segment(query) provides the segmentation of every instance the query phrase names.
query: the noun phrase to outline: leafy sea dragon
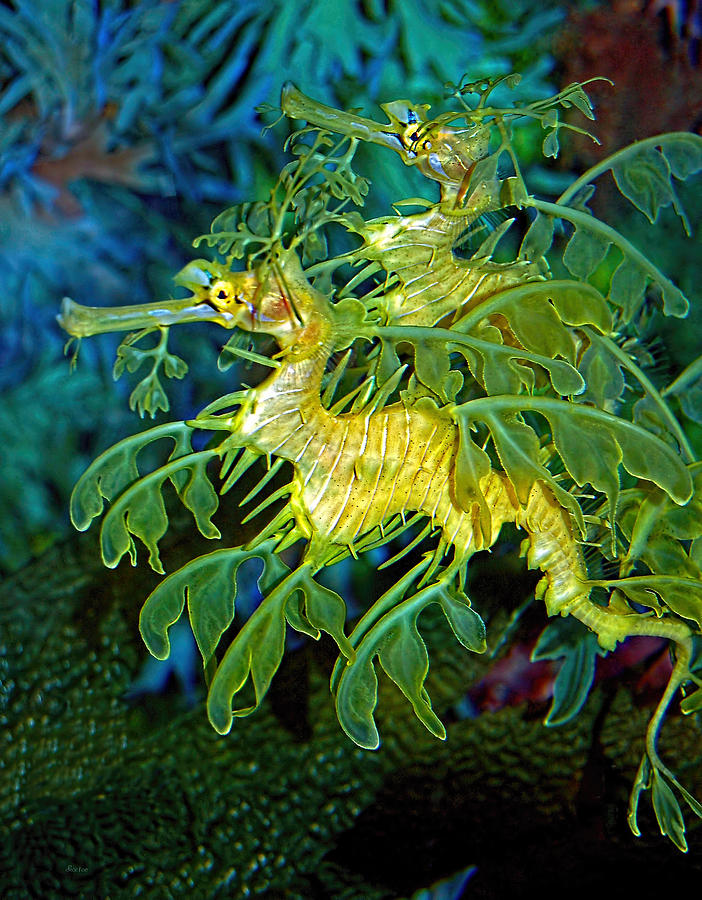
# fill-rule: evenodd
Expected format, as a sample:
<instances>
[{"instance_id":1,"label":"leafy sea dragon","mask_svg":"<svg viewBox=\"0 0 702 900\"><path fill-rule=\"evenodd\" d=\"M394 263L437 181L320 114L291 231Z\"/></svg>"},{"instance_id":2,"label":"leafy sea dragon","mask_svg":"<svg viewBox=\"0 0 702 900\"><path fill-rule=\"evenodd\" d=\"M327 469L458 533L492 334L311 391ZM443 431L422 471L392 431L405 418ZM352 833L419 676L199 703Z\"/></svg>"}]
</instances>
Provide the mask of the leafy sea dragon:
<instances>
[{"instance_id":1,"label":"leafy sea dragon","mask_svg":"<svg viewBox=\"0 0 702 900\"><path fill-rule=\"evenodd\" d=\"M219 459L223 494L262 458L269 464L242 504L264 494L245 522L275 503L283 504L249 543L223 546L168 575L147 599L139 622L148 649L160 659L170 653L168 630L186 607L209 681L208 716L219 733L258 707L283 656L286 625L315 637L328 632L341 652L330 681L341 726L358 745L372 750L380 744L373 714L377 701L376 661L407 697L421 721L439 738L446 737L424 685L430 662L416 623L423 608L437 603L461 645L478 653L486 649L485 626L465 592L469 557L495 544L505 521L525 530L528 563L545 574L537 589L549 616L572 617L587 626L566 665L582 670L575 694L553 704L551 725L575 715L588 694L595 656L630 636L651 635L669 640L676 659L670 680L650 723L628 817L635 834L638 796L650 786L661 831L686 850L683 820L673 787L699 816L702 808L663 764L655 747L662 720L678 689L696 685L681 704L687 714L702 708L702 682L695 673L702 619L701 528L696 503L702 472L669 405L613 333L612 304L619 333L634 327L648 282L661 288L665 312L684 316L688 303L676 287L617 232L594 218L586 207L594 177L610 168L626 196L643 209L633 175L643 153L666 167L670 200L680 210L671 182L702 167L701 141L690 134L661 136L621 152L583 176L554 204L529 195L510 139L515 116L534 118L546 131L544 153L557 154L561 107L593 114L582 85L573 85L551 99L504 109L487 103L500 79L456 86L460 109L429 120L427 107L400 100L384 106L389 125L323 106L285 85L281 111L310 123L289 139L296 158L285 167L269 199L226 210L199 241L217 249L223 261L195 260L176 279L192 293L187 299L101 311L64 300L60 323L73 336L140 327L119 349L128 369L142 335L160 328L155 366L136 400L146 408L159 358L176 368L163 343L170 324L207 320L236 331L224 350L273 369L261 383L214 400L192 421L163 424L121 442L96 459L75 487L70 514L82 530L109 505L101 530L102 559L113 568L126 552L136 562L136 536L149 548L151 567L163 573L157 544L169 525L161 489L169 481L206 538L222 539L212 519L219 502L206 466ZM440 185L441 198L418 213L366 221L347 204L361 206L369 185L351 167L359 139L388 147ZM344 599L314 578L325 567L405 536L389 566L422 545L424 553L367 611L347 636ZM216 647L234 619L238 567L253 556L262 560L261 602L218 661ZM596 375L604 364L638 390L653 427L645 428L635 406L631 417ZM556 218L575 227L562 259L574 278L552 279L544 256L551 246ZM623 254L606 299L586 280L612 244ZM497 244L514 225L520 209L535 213L513 259L496 259ZM137 457L144 445L168 437L174 446L164 465L142 476ZM581 547L587 539L610 565L619 560L618 578L590 578ZM364 238L361 247L331 257L325 238L332 225ZM271 356L241 345L245 334L273 336L279 351ZM225 435L199 451L191 445L196 428ZM565 654L550 625L537 651ZM299 563L291 570L279 554L302 541ZM277 490L265 489L287 461L290 480ZM485 225L485 215L505 210L511 215L495 228ZM585 484L595 500L586 516L578 499ZM660 532L665 515L677 517L678 531ZM512 176L497 174L503 154L512 162ZM485 237L470 255L456 253L460 245L475 246L475 234ZM621 491L619 465L628 475Z\"/></svg>"}]
</instances>

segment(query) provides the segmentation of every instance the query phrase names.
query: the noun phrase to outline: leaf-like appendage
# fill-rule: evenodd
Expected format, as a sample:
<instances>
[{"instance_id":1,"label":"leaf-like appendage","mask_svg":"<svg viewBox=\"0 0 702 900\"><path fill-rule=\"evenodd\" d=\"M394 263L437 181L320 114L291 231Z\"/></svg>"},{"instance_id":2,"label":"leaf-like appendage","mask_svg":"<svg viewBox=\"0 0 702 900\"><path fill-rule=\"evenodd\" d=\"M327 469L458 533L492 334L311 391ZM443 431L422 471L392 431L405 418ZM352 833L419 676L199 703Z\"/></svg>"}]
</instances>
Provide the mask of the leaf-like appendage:
<instances>
[{"instance_id":1,"label":"leaf-like appendage","mask_svg":"<svg viewBox=\"0 0 702 900\"><path fill-rule=\"evenodd\" d=\"M273 552L277 540L271 539L250 551L240 547L223 549L198 557L164 579L148 597L140 613L140 629L147 648L158 659L166 659L170 652L168 629L180 618L187 600L190 623L206 669L210 664L221 636L234 619L238 569L247 560L257 558L263 560L264 568L258 582L262 592L268 592L289 570Z\"/></svg>"},{"instance_id":2,"label":"leaf-like appendage","mask_svg":"<svg viewBox=\"0 0 702 900\"><path fill-rule=\"evenodd\" d=\"M140 477L137 461L138 454L142 448L164 437L171 438L176 444L168 459L174 460L192 452L191 437L194 429L182 422L164 424L122 440L97 457L78 481L71 495L70 510L72 523L80 531L86 530L94 519L102 514L105 500L110 503Z\"/></svg>"},{"instance_id":3,"label":"leaf-like appendage","mask_svg":"<svg viewBox=\"0 0 702 900\"><path fill-rule=\"evenodd\" d=\"M671 204L682 220L688 234L690 233L689 224L675 191L673 177L682 180L702 169L702 136L690 133L669 133L641 141L626 148L610 157L611 170L620 192L646 216L652 224L656 222L660 210Z\"/></svg>"},{"instance_id":4,"label":"leaf-like appendage","mask_svg":"<svg viewBox=\"0 0 702 900\"><path fill-rule=\"evenodd\" d=\"M199 451L174 460L135 482L122 493L112 505L104 519L101 531L101 548L105 565L113 569L128 551L135 565L136 549L132 535L138 537L150 551L149 563L154 570L163 575L163 570L158 551L158 542L165 533L168 522L161 490L165 481L187 470L189 474L185 487L179 494L182 501L191 511L202 534L209 538L219 538L221 534L209 518L219 505L217 495L206 473L207 463L217 455L216 451Z\"/></svg>"},{"instance_id":5,"label":"leaf-like appendage","mask_svg":"<svg viewBox=\"0 0 702 900\"><path fill-rule=\"evenodd\" d=\"M160 333L160 337L156 345L150 348L142 348L135 346L142 338L152 333L154 329L147 327L137 333L128 335L119 346L113 370L113 378L118 379L126 368L128 372L134 373L145 363L151 363L151 368L147 375L136 385L129 398L130 409L137 411L143 419L145 412L153 419L158 409L167 412L169 408L169 402L159 377L159 369L168 378L182 379L188 371L188 366L182 359L168 352L167 346L169 327L160 325L158 329Z\"/></svg>"},{"instance_id":6,"label":"leaf-like appendage","mask_svg":"<svg viewBox=\"0 0 702 900\"><path fill-rule=\"evenodd\" d=\"M453 472L455 494L460 507L466 512L470 512L474 504L478 504L480 512L480 527L486 544L490 540L492 528L490 510L486 502L484 493L481 488L481 481L488 476L491 470L491 462L488 455L472 438L469 425L463 418L458 421L459 441Z\"/></svg>"},{"instance_id":7,"label":"leaf-like appendage","mask_svg":"<svg viewBox=\"0 0 702 900\"><path fill-rule=\"evenodd\" d=\"M519 256L531 260L537 260L544 256L551 247L554 235L554 224L552 219L537 212L526 233L521 245Z\"/></svg>"},{"instance_id":8,"label":"leaf-like appendage","mask_svg":"<svg viewBox=\"0 0 702 900\"><path fill-rule=\"evenodd\" d=\"M269 251L282 236L282 226L285 211L294 211L296 233L290 246L302 245L304 259L308 263L326 256L326 239L323 229L325 225L336 222L349 225L355 221L350 213L342 213L342 208L349 200L360 207L368 190L368 181L354 172L352 163L357 143L354 139L343 138L335 143L325 131L315 133L311 145L299 139L314 130L306 128L290 136L290 150L298 157L284 166L269 200L243 203L224 211L212 223L210 233L197 237L194 246L206 243L228 259L253 258ZM329 207L335 200L341 201L337 206Z\"/></svg>"},{"instance_id":9,"label":"leaf-like appendage","mask_svg":"<svg viewBox=\"0 0 702 900\"><path fill-rule=\"evenodd\" d=\"M439 602L456 639L467 649L473 652L482 653L486 651L486 631L484 623L480 615L471 608L469 598L463 593L456 590L446 589L441 594Z\"/></svg>"},{"instance_id":10,"label":"leaf-like appendage","mask_svg":"<svg viewBox=\"0 0 702 900\"><path fill-rule=\"evenodd\" d=\"M192 244L196 247L203 243L215 248L223 256L232 259L239 259L243 257L249 244L264 245L269 244L273 220L267 203L257 201L243 203L225 210L212 221L210 234L198 236Z\"/></svg>"},{"instance_id":11,"label":"leaf-like appendage","mask_svg":"<svg viewBox=\"0 0 702 900\"><path fill-rule=\"evenodd\" d=\"M612 328L612 317L604 297L592 285L568 280L534 281L501 291L462 317L452 326L451 330L478 335L477 330L486 317L497 314L505 317L516 336L526 349L552 358L559 355L573 362L573 336L565 325L576 326L591 325L601 333L609 333Z\"/></svg>"},{"instance_id":12,"label":"leaf-like appendage","mask_svg":"<svg viewBox=\"0 0 702 900\"><path fill-rule=\"evenodd\" d=\"M567 396L580 393L585 389L585 383L580 373L568 362L503 343L500 331L490 325L475 329L476 336L463 334L459 331L418 326L375 327L374 331L386 344L389 338L412 345L415 353L415 372L417 379L445 403L449 401L450 352L459 352L463 355L473 376L484 388L488 394L517 394L523 389L531 394L535 385L535 374L532 366L537 366L547 371L556 394ZM554 354L561 353L568 359L575 356L573 339L558 322L557 326L566 336L568 342L558 348L550 347Z\"/></svg>"},{"instance_id":13,"label":"leaf-like appendage","mask_svg":"<svg viewBox=\"0 0 702 900\"><path fill-rule=\"evenodd\" d=\"M284 610L288 597L280 591L273 591L261 604L247 621L228 649L218 667L209 689L207 705L209 719L216 731L221 734L229 733L234 716L246 716L258 708L282 659L284 649L286 622ZM232 711L232 702L236 694L244 688L250 677L253 684L256 699L253 705L241 706Z\"/></svg>"},{"instance_id":14,"label":"leaf-like appendage","mask_svg":"<svg viewBox=\"0 0 702 900\"><path fill-rule=\"evenodd\" d=\"M678 397L683 411L686 415L698 424L702 424L702 355L687 366L669 387L663 392L663 396L673 395Z\"/></svg>"},{"instance_id":15,"label":"leaf-like appendage","mask_svg":"<svg viewBox=\"0 0 702 900\"><path fill-rule=\"evenodd\" d=\"M672 575L646 575L644 576L630 576L630 578L592 582L611 588L615 587L636 603L643 603L647 606L654 607L658 605L654 602L643 600L642 591L654 592L671 611L682 617L696 622L698 627L702 628L702 581L697 579Z\"/></svg>"},{"instance_id":16,"label":"leaf-like appendage","mask_svg":"<svg viewBox=\"0 0 702 900\"><path fill-rule=\"evenodd\" d=\"M393 628L387 632L377 654L379 663L387 674L402 691L412 704L415 713L429 731L440 739L444 739L446 735L445 729L432 709L424 684L429 668L429 660L426 646L416 627L416 619L401 618ZM340 697L344 696L344 679L340 686Z\"/></svg>"},{"instance_id":17,"label":"leaf-like appendage","mask_svg":"<svg viewBox=\"0 0 702 900\"><path fill-rule=\"evenodd\" d=\"M567 362L504 344L465 336L449 346L450 350L460 351L464 355L473 375L482 385L488 395L517 394L523 389L531 393L534 387L534 370L522 363L527 363L541 367L548 372L554 390L558 395L567 396L579 394L585 389L585 382L581 374ZM468 351L472 350L479 358L479 366ZM572 340L568 349L573 350Z\"/></svg>"},{"instance_id":18,"label":"leaf-like appendage","mask_svg":"<svg viewBox=\"0 0 702 900\"><path fill-rule=\"evenodd\" d=\"M572 333L561 324L564 320L557 307L548 302L549 294L545 296L543 291L525 295L518 304L512 304L509 308L502 311L515 335L524 348L551 359L559 357L572 363L575 363L575 347Z\"/></svg>"},{"instance_id":19,"label":"leaf-like appendage","mask_svg":"<svg viewBox=\"0 0 702 900\"><path fill-rule=\"evenodd\" d=\"M540 459L540 443L536 432L518 417L519 398L500 398L500 400L512 400L513 408L509 411L500 412L499 406L493 411L488 408L478 416L467 416L463 428L469 427L472 422L478 420L484 422L488 428L500 461L514 487L520 502L526 505L531 488L536 481L540 480L548 484L558 501L573 514L580 529L584 534L585 528L581 509L576 499L560 485L542 463ZM463 417L458 408L454 412L459 423Z\"/></svg>"},{"instance_id":20,"label":"leaf-like appendage","mask_svg":"<svg viewBox=\"0 0 702 900\"><path fill-rule=\"evenodd\" d=\"M625 568L631 568L636 560L644 562L652 572L694 578L702 577L699 564L702 560L696 560L693 551L695 542L702 537L702 502L699 498L699 493L702 488L702 463L695 463L688 466L694 489L693 497L683 506L677 505L660 490L651 486L628 490L624 495L619 517L619 529L630 541L624 564ZM689 554L683 542L692 541Z\"/></svg>"},{"instance_id":21,"label":"leaf-like appendage","mask_svg":"<svg viewBox=\"0 0 702 900\"><path fill-rule=\"evenodd\" d=\"M415 372L418 379L444 402L448 401L445 391L445 382L450 370L450 364L448 348L441 342L428 341L423 336L415 340L408 339L413 345L415 353Z\"/></svg>"},{"instance_id":22,"label":"leaf-like appendage","mask_svg":"<svg viewBox=\"0 0 702 900\"><path fill-rule=\"evenodd\" d=\"M208 696L208 714L213 727L223 735L230 730L234 716L247 716L259 707L281 662L284 649L286 624L317 639L321 629L333 637L342 654L353 657L353 651L343 631L346 614L345 603L337 593L314 582L309 564L303 564L276 584L243 626L224 655L213 677ZM255 696L255 704L232 709L233 699L251 679ZM304 603L294 597L302 592Z\"/></svg>"},{"instance_id":23,"label":"leaf-like appendage","mask_svg":"<svg viewBox=\"0 0 702 900\"><path fill-rule=\"evenodd\" d=\"M688 715L702 711L702 688L698 688L697 690L683 698L680 704L680 710L684 715Z\"/></svg>"},{"instance_id":24,"label":"leaf-like appendage","mask_svg":"<svg viewBox=\"0 0 702 900\"><path fill-rule=\"evenodd\" d=\"M538 459L539 442L533 429L517 418L518 413L528 410L539 413L549 422L554 444L568 472L579 485L588 483L608 496L611 513L615 510L619 483L617 468L620 462L631 475L649 480L660 487L678 504L685 504L692 494L692 481L689 471L672 448L637 425L600 410L550 398L532 397L490 397L468 402L453 409L453 417L483 422L488 426L500 459L522 503L526 503L531 486L538 478L548 483L561 504L578 514L574 498L559 486Z\"/></svg>"},{"instance_id":25,"label":"leaf-like appendage","mask_svg":"<svg viewBox=\"0 0 702 900\"><path fill-rule=\"evenodd\" d=\"M429 666L426 647L417 629L417 619L422 610L433 602L440 605L457 639L467 648L475 652L485 652L485 626L479 615L471 608L467 597L440 580L423 588L405 600L398 602L408 585L408 578L381 597L361 621L350 637L356 656L342 668L338 666L332 676L332 688L335 692L337 715L342 728L360 747L376 750L380 741L373 714L377 701L377 677L373 661L375 656L384 670L410 701L417 716L432 734L440 738L446 737L444 727L434 712L424 685Z\"/></svg>"},{"instance_id":26,"label":"leaf-like appendage","mask_svg":"<svg viewBox=\"0 0 702 900\"><path fill-rule=\"evenodd\" d=\"M572 275L585 281L590 277L607 255L611 242L595 230L589 230L582 228L576 228L565 249L562 260Z\"/></svg>"},{"instance_id":27,"label":"leaf-like appendage","mask_svg":"<svg viewBox=\"0 0 702 900\"><path fill-rule=\"evenodd\" d=\"M641 761L630 799L628 819L631 830L636 836L640 835L637 822L638 803L642 792L651 787L654 810L662 834L669 837L683 853L687 851L684 820L679 805L672 788L677 790L695 815L702 818L702 806L678 781L670 771L661 769L659 761L645 754Z\"/></svg>"},{"instance_id":28,"label":"leaf-like appendage","mask_svg":"<svg viewBox=\"0 0 702 900\"><path fill-rule=\"evenodd\" d=\"M616 269L612 278L608 297L615 306L621 307L624 318L627 322L633 318L643 301L649 278L647 271L636 261L625 257Z\"/></svg>"},{"instance_id":29,"label":"leaf-like appendage","mask_svg":"<svg viewBox=\"0 0 702 900\"><path fill-rule=\"evenodd\" d=\"M579 364L579 370L586 380L586 390L578 399L587 402L594 402L598 408L606 408L608 403L619 400L625 389L625 380L622 371L622 364L608 349L605 343L598 341L592 341L584 353Z\"/></svg>"},{"instance_id":30,"label":"leaf-like appendage","mask_svg":"<svg viewBox=\"0 0 702 900\"><path fill-rule=\"evenodd\" d=\"M610 246L615 246L624 257L620 265L622 271L613 285L615 293L610 292L611 302L624 304L624 313L629 320L643 302L645 285L651 282L661 291L664 315L684 317L689 309L689 302L680 289L624 237L618 232L586 211L559 203L551 203L530 197L526 202L540 212L569 222L576 228L564 251L564 263L576 277L587 279L604 259ZM634 290L641 290L640 294L624 292Z\"/></svg>"},{"instance_id":31,"label":"leaf-like appendage","mask_svg":"<svg viewBox=\"0 0 702 900\"><path fill-rule=\"evenodd\" d=\"M550 622L541 634L531 654L531 661L559 659L563 656L563 662L554 683L553 692L553 701L544 723L549 726L557 726L568 722L579 712L588 696L594 677L596 655L604 656L605 652L599 645L596 635L575 619L568 618L557 618Z\"/></svg>"},{"instance_id":32,"label":"leaf-like appendage","mask_svg":"<svg viewBox=\"0 0 702 900\"><path fill-rule=\"evenodd\" d=\"M682 852L687 852L688 847L685 835L685 824L679 804L672 789L667 783L659 769L654 768L652 775L652 801L655 814L663 836L668 836Z\"/></svg>"}]
</instances>

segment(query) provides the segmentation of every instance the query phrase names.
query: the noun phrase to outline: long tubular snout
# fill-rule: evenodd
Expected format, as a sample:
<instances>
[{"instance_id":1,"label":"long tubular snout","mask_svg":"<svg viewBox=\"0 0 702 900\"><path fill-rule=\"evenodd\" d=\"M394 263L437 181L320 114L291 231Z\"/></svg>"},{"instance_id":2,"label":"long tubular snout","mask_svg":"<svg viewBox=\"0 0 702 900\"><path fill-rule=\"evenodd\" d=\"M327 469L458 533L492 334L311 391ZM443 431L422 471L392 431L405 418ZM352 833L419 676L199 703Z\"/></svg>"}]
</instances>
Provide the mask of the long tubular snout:
<instances>
[{"instance_id":1,"label":"long tubular snout","mask_svg":"<svg viewBox=\"0 0 702 900\"><path fill-rule=\"evenodd\" d=\"M305 120L310 124L340 134L351 136L363 141L379 144L390 148L397 152L404 153L405 149L398 135L390 124L382 126L370 119L327 106L309 97L300 91L293 83L288 81L283 86L281 94L281 107L284 114L291 118Z\"/></svg>"},{"instance_id":2,"label":"long tubular snout","mask_svg":"<svg viewBox=\"0 0 702 900\"><path fill-rule=\"evenodd\" d=\"M72 336L80 338L107 332L138 330L185 323L211 321L229 330L237 325L237 316L231 313L217 311L208 304L194 302L193 298L119 307L90 307L79 304L66 296L62 301L61 310L57 318L59 325Z\"/></svg>"}]
</instances>

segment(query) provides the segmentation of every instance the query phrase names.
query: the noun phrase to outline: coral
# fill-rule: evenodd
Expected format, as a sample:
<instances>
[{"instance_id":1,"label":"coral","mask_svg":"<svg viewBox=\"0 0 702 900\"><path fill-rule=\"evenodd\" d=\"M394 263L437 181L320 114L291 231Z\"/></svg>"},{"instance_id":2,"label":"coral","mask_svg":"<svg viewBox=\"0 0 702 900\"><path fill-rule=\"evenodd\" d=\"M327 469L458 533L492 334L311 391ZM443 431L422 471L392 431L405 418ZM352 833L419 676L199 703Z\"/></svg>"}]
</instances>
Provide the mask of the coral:
<instances>
[{"instance_id":1,"label":"coral","mask_svg":"<svg viewBox=\"0 0 702 900\"><path fill-rule=\"evenodd\" d=\"M647 836L636 841L622 825L627 796L621 775L636 765L638 738L649 711L635 706L624 687L607 700L598 689L580 717L560 729L545 729L519 707L458 722L449 712L470 682L479 680L489 661L476 655L457 656L451 632L437 621L425 630L432 647L431 691L438 712L447 719L448 740L442 744L405 716L402 699L383 679L381 717L385 745L373 755L352 746L340 730L328 702L329 648L311 641L289 661L278 696L270 696L258 715L241 721L230 739L218 738L197 706L185 711L176 694L128 700L144 652L135 627L139 598L154 586L154 576L143 568L106 572L89 535L56 545L17 575L3 580L0 595L0 890L8 900L88 895L201 897L258 894L299 898L363 897L394 900L474 862L479 867L469 889L478 898L519 893L526 882L547 893L569 890L577 896L621 886L633 891L663 890L672 877L685 884L702 873L699 852L681 856L671 845ZM678 716L668 723L674 765L687 765L689 786L702 790L699 736ZM177 517L166 540L170 558L183 561L193 549L188 523ZM484 606L499 585L498 580L485 584ZM288 710L285 721L274 713L277 706ZM693 851L699 847L699 833L690 835Z\"/></svg>"}]
</instances>

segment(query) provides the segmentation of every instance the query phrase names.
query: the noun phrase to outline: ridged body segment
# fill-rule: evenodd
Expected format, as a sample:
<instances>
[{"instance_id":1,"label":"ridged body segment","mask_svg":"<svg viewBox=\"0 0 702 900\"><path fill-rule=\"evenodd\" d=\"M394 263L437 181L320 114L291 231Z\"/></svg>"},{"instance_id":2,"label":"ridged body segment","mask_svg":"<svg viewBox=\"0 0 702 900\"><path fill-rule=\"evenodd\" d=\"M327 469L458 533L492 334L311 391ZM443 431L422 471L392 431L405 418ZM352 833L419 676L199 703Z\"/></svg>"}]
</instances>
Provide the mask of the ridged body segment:
<instances>
[{"instance_id":1,"label":"ridged body segment","mask_svg":"<svg viewBox=\"0 0 702 900\"><path fill-rule=\"evenodd\" d=\"M574 539L570 516L550 493L537 482L532 489L526 508L519 510L515 523L526 530L530 537L530 546L527 558L530 568L538 568L545 572L547 580L543 597L549 615L567 612L568 605L575 599L589 593L589 589L584 584L588 578L582 553Z\"/></svg>"},{"instance_id":2,"label":"ridged body segment","mask_svg":"<svg viewBox=\"0 0 702 900\"><path fill-rule=\"evenodd\" d=\"M520 504L506 474L491 469L479 486L492 516L489 540L482 534L478 506L462 510L452 489L458 441L457 426L447 413L428 404L409 407L400 402L372 412L332 415L320 401L322 375L331 348L323 341L312 353L297 361L291 360L256 390L237 416L234 426L245 444L261 453L289 459L293 466L294 510L301 532L341 546L352 546L356 540L399 514L423 513L434 524L458 560L467 560L474 552L494 545L505 522L515 522L530 535L529 565L546 572L546 602L549 613L558 612L571 600L588 592L583 583L587 577L581 552L574 538L570 517L545 486L536 481L525 508Z\"/></svg>"},{"instance_id":3,"label":"ridged body segment","mask_svg":"<svg viewBox=\"0 0 702 900\"><path fill-rule=\"evenodd\" d=\"M538 264L524 260L501 264L491 260L469 260L458 258L452 250L470 220L464 216L457 216L452 220L436 208L408 217L397 217L375 220L366 224L364 231L366 242L358 253L364 260L377 260L388 272L397 273L403 287L385 292L380 307L387 323L433 327L448 315L460 315L477 306L499 291L530 280L542 280L543 276Z\"/></svg>"}]
</instances>

